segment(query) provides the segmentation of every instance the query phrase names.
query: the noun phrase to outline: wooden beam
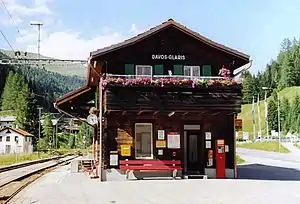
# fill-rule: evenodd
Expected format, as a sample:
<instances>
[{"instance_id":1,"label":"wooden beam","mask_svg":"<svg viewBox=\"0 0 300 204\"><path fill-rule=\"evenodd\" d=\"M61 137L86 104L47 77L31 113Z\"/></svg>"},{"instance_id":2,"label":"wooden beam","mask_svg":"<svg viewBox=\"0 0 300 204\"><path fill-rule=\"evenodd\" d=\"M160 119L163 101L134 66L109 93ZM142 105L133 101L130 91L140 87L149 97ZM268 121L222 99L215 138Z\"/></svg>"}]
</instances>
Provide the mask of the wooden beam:
<instances>
[{"instance_id":1,"label":"wooden beam","mask_svg":"<svg viewBox=\"0 0 300 204\"><path fill-rule=\"evenodd\" d=\"M144 111L140 111L136 114L138 115L141 115Z\"/></svg>"},{"instance_id":2,"label":"wooden beam","mask_svg":"<svg viewBox=\"0 0 300 204\"><path fill-rule=\"evenodd\" d=\"M181 115L184 116L185 116L189 114L189 112L186 112Z\"/></svg>"},{"instance_id":3,"label":"wooden beam","mask_svg":"<svg viewBox=\"0 0 300 204\"><path fill-rule=\"evenodd\" d=\"M154 116L158 114L159 112L160 111L155 111L153 114Z\"/></svg>"},{"instance_id":4,"label":"wooden beam","mask_svg":"<svg viewBox=\"0 0 300 204\"><path fill-rule=\"evenodd\" d=\"M126 114L127 111L123 111L122 114L122 116Z\"/></svg>"},{"instance_id":5,"label":"wooden beam","mask_svg":"<svg viewBox=\"0 0 300 204\"><path fill-rule=\"evenodd\" d=\"M215 116L219 114L221 112L216 112L211 115L214 116Z\"/></svg>"}]
</instances>

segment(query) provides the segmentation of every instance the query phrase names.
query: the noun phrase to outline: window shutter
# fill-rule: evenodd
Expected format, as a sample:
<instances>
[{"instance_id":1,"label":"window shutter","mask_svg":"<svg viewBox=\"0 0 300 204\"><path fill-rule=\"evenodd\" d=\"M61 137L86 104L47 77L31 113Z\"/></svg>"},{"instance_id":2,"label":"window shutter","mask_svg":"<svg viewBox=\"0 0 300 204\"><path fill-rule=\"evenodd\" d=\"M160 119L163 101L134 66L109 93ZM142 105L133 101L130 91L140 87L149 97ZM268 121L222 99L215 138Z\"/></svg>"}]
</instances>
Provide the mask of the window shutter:
<instances>
[{"instance_id":1,"label":"window shutter","mask_svg":"<svg viewBox=\"0 0 300 204\"><path fill-rule=\"evenodd\" d=\"M125 75L134 75L134 64L125 64Z\"/></svg>"},{"instance_id":2,"label":"window shutter","mask_svg":"<svg viewBox=\"0 0 300 204\"><path fill-rule=\"evenodd\" d=\"M164 73L164 69L163 65L155 65L154 70L154 75L163 75Z\"/></svg>"},{"instance_id":3,"label":"window shutter","mask_svg":"<svg viewBox=\"0 0 300 204\"><path fill-rule=\"evenodd\" d=\"M183 75L183 65L174 65L173 67L173 71L174 73L172 74L177 75Z\"/></svg>"},{"instance_id":4,"label":"window shutter","mask_svg":"<svg viewBox=\"0 0 300 204\"><path fill-rule=\"evenodd\" d=\"M211 65L203 65L202 68L202 75L205 76L211 76Z\"/></svg>"}]
</instances>

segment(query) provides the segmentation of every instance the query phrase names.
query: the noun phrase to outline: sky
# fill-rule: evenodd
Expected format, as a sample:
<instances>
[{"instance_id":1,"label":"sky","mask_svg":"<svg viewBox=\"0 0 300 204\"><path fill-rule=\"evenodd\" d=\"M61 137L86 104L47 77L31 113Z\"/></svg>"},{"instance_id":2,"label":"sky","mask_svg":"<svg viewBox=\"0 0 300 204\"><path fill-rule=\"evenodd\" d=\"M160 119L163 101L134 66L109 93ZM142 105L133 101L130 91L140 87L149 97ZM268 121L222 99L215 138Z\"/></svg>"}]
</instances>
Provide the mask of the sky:
<instances>
[{"instance_id":1,"label":"sky","mask_svg":"<svg viewBox=\"0 0 300 204\"><path fill-rule=\"evenodd\" d=\"M40 21L44 24L41 29L41 54L62 59L87 59L91 51L122 41L159 24L171 18L193 30L215 41L248 54L253 60L251 71L255 73L259 70L264 70L266 65L271 59L275 59L279 51L281 42L285 37L300 39L300 27L298 23L300 16L300 0L283 1L279 0L252 0L248 1L234 0L149 0L52 0L0 0L0 30L4 33L14 50L37 52L37 28L30 25L30 21ZM5 39L0 34L0 49L11 49Z\"/></svg>"}]
</instances>

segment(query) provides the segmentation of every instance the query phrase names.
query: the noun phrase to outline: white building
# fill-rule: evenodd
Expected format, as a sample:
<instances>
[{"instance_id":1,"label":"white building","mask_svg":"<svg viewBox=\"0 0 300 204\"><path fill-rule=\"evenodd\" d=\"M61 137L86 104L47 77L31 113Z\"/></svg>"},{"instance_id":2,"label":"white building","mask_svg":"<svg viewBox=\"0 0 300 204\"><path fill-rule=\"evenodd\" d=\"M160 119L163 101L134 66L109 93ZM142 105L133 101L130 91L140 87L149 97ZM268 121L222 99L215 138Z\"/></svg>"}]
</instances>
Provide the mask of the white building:
<instances>
[{"instance_id":1,"label":"white building","mask_svg":"<svg viewBox=\"0 0 300 204\"><path fill-rule=\"evenodd\" d=\"M33 135L23 130L9 127L6 127L0 130L0 154L4 154L23 153L32 153L33 151L33 145L32 143Z\"/></svg>"},{"instance_id":2,"label":"white building","mask_svg":"<svg viewBox=\"0 0 300 204\"><path fill-rule=\"evenodd\" d=\"M9 127L13 127L11 128L15 127L14 123L16 120L16 116L0 116L0 131L2 128Z\"/></svg>"}]
</instances>

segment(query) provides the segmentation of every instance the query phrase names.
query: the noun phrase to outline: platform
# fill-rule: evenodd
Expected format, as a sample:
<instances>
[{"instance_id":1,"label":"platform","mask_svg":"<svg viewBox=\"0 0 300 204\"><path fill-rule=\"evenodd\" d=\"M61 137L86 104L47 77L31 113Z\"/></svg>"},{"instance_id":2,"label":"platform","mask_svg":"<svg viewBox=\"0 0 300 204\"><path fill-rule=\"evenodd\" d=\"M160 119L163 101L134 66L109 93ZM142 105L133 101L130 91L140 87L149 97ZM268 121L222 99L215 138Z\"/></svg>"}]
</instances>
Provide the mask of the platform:
<instances>
[{"instance_id":1,"label":"platform","mask_svg":"<svg viewBox=\"0 0 300 204\"><path fill-rule=\"evenodd\" d=\"M205 180L201 179L197 180L152 180L130 181L110 181L101 183L96 179L91 179L83 173L70 173L70 164L47 174L29 186L22 192L13 199L11 203L18 203L27 204L32 203L51 204L56 203L73 204L94 203L109 204L113 203L132 204L149 203L154 204L169 203L176 204L199 203L204 204L208 203L237 204L241 203L245 204L268 203L277 204L285 202L290 204L299 203L300 197L298 190L300 187L300 181L270 181L248 180L219 180L209 179Z\"/></svg>"}]
</instances>

